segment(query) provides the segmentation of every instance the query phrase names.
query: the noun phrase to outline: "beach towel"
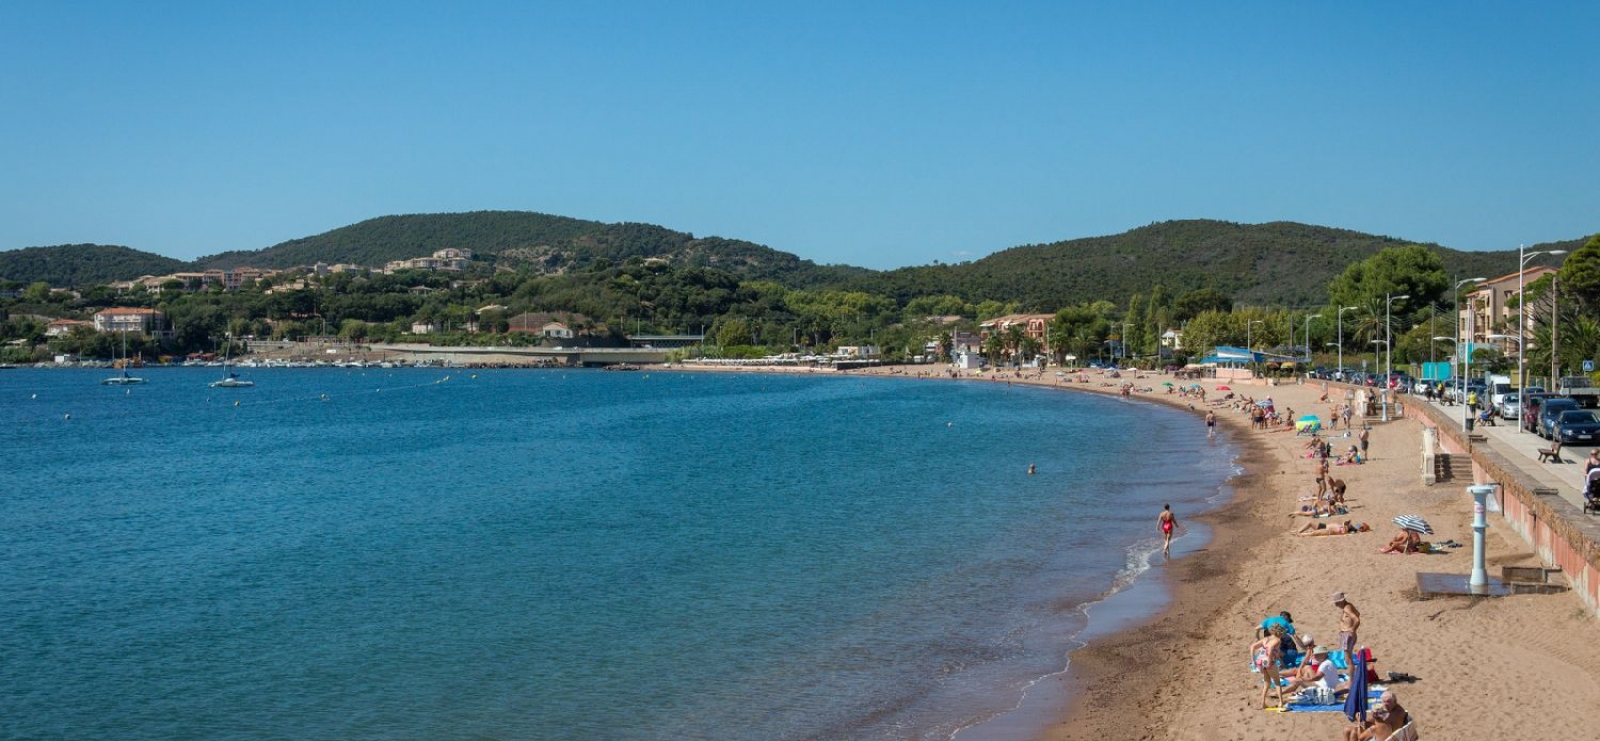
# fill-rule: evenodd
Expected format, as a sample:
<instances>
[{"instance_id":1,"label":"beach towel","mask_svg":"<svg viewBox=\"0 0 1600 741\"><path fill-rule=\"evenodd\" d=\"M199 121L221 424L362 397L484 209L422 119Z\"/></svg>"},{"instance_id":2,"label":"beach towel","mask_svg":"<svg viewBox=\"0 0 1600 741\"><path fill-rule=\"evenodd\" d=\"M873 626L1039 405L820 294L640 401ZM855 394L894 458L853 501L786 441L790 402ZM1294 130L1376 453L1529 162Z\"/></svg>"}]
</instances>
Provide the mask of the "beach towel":
<instances>
[{"instance_id":1,"label":"beach towel","mask_svg":"<svg viewBox=\"0 0 1600 741\"><path fill-rule=\"evenodd\" d=\"M1300 703L1292 701L1288 704L1286 712L1343 712L1345 702L1341 701L1329 704L1322 704ZM1386 688L1380 686L1375 688L1369 687L1368 696L1369 702L1375 705L1379 703L1382 693Z\"/></svg>"}]
</instances>

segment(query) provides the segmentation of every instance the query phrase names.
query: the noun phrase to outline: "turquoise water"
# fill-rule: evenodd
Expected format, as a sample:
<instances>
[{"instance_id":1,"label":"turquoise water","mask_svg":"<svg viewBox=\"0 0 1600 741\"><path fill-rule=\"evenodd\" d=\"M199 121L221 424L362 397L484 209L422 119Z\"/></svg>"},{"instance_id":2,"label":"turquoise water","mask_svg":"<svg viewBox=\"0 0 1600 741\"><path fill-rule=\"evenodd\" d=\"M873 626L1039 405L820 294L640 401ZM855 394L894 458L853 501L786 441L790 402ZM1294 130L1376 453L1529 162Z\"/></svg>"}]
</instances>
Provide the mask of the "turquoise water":
<instances>
[{"instance_id":1,"label":"turquoise water","mask_svg":"<svg viewBox=\"0 0 1600 741\"><path fill-rule=\"evenodd\" d=\"M10 478L0 510L0 738L237 739L939 739L1012 706L1029 682L1061 669L1085 620L1081 609L1145 567L1161 502L1189 514L1217 500L1234 452L1206 440L1195 418L1150 404L996 384L891 379L576 371L254 370L255 389L209 390L214 370L146 369L147 387L99 387L104 371L18 369L0 372L0 441Z\"/></svg>"}]
</instances>

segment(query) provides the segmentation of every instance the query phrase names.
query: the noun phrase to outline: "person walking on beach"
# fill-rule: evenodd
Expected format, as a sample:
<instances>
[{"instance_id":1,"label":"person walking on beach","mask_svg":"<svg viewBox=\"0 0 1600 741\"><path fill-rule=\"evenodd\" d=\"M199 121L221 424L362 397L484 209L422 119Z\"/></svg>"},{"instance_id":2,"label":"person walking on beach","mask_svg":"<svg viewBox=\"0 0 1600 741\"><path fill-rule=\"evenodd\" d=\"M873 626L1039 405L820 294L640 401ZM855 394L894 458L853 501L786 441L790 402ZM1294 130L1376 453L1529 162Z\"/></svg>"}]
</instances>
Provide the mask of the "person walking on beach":
<instances>
[{"instance_id":1,"label":"person walking on beach","mask_svg":"<svg viewBox=\"0 0 1600 741\"><path fill-rule=\"evenodd\" d=\"M1276 690L1279 708L1285 708L1287 704L1279 682L1280 678L1279 668L1281 664L1284 637L1287 633L1282 625L1273 625L1266 636L1255 642L1250 648L1252 665L1259 671L1264 683L1262 688L1261 705L1263 709L1267 709L1267 700L1269 691Z\"/></svg>"},{"instance_id":2,"label":"person walking on beach","mask_svg":"<svg viewBox=\"0 0 1600 741\"><path fill-rule=\"evenodd\" d=\"M1344 592L1335 592L1331 598L1333 605L1341 609L1338 640L1338 649L1345 652L1347 660L1351 657L1357 643L1358 633L1361 623L1361 616L1359 610L1347 600Z\"/></svg>"},{"instance_id":3,"label":"person walking on beach","mask_svg":"<svg viewBox=\"0 0 1600 741\"><path fill-rule=\"evenodd\" d=\"M1158 517L1158 523L1163 535L1163 552L1164 556L1170 556L1170 546L1174 531L1177 526L1177 521L1175 516L1171 510L1170 504L1165 504L1162 512Z\"/></svg>"},{"instance_id":4,"label":"person walking on beach","mask_svg":"<svg viewBox=\"0 0 1600 741\"><path fill-rule=\"evenodd\" d=\"M1214 437L1216 421L1216 417L1213 409L1212 411L1208 411L1205 417L1205 422L1207 429L1208 438Z\"/></svg>"},{"instance_id":5,"label":"person walking on beach","mask_svg":"<svg viewBox=\"0 0 1600 741\"><path fill-rule=\"evenodd\" d=\"M1362 431L1358 434L1357 439L1359 444L1361 456L1363 460L1370 460L1368 453L1369 436L1370 432L1370 426L1364 426Z\"/></svg>"}]
</instances>

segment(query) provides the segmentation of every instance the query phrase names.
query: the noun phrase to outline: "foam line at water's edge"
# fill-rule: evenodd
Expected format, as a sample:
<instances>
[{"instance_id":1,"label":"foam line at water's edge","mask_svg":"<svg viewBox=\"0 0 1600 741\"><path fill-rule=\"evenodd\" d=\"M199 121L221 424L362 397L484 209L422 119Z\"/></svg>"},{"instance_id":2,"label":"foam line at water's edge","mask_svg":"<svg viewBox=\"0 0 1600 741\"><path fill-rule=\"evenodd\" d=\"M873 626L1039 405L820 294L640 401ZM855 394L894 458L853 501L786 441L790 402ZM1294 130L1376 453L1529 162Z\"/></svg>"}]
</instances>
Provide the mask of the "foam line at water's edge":
<instances>
[{"instance_id":1,"label":"foam line at water's edge","mask_svg":"<svg viewBox=\"0 0 1600 741\"><path fill-rule=\"evenodd\" d=\"M1150 538L1137 541L1126 548L1126 564L1113 578L1112 585L1099 595L1076 606L1073 610L1084 617L1084 627L1071 637L1066 659L1061 668L1025 682L1021 687L1015 703L1010 707L996 711L954 730L949 738L953 741L959 737L964 741L995 741L1013 736L996 727L992 736L978 729L1023 709L1035 687L1048 680L1066 675L1070 671L1072 654L1088 646L1095 629L1091 609L1106 603L1135 585L1139 576L1153 568L1153 559L1162 547L1160 539ZM1237 457L1230 465L1231 475L1217 487L1217 491L1204 499L1210 509L1227 502L1233 495L1232 482L1245 472ZM1210 530L1206 527L1203 532L1195 533L1196 539L1186 543L1187 535L1175 538L1174 543L1180 550L1176 557L1188 555L1204 547L1210 540ZM1155 608L1132 619L1142 622L1152 618L1170 606L1170 593L1163 590L1161 601ZM962 735L971 730L979 735Z\"/></svg>"}]
</instances>

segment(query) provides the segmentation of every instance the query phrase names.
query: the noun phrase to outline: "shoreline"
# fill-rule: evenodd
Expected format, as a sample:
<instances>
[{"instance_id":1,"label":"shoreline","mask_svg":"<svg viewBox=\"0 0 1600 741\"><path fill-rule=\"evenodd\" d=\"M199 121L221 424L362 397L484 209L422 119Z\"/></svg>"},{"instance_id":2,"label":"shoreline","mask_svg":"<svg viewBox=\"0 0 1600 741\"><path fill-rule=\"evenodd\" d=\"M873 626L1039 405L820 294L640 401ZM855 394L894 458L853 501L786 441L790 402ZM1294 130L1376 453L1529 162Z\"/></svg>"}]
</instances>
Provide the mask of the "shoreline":
<instances>
[{"instance_id":1,"label":"shoreline","mask_svg":"<svg viewBox=\"0 0 1600 741\"><path fill-rule=\"evenodd\" d=\"M1152 553L1149 567L1138 573L1131 583L1072 609L1084 609L1088 623L1081 633L1082 646L1068 652L1066 665L1025 689L1016 706L956 732L958 741L1001 741L1024 738L1046 740L1129 738L1127 718L1141 716L1138 689L1147 684L1150 642L1175 638L1197 606L1202 614L1217 615L1227 600L1213 583L1238 571L1253 555L1247 544L1262 542L1271 530L1244 512L1254 490L1265 485L1255 463L1273 458L1266 444L1250 435L1247 420L1220 413L1217 418L1223 443L1236 449L1235 463L1243 470L1219 483L1226 499L1182 520L1204 531L1200 541L1192 547L1175 538L1173 558L1164 560ZM1006 373L930 373L916 369L933 366L889 366L841 371L759 366L674 366L672 371L752 374L866 376L954 382L1005 383L1114 396L1120 395L1119 382L1159 388L1166 376L1153 372L1107 381L1095 371L1074 372L1071 377L1090 376L1091 382L1059 381L1051 372L1035 377ZM1204 412L1196 398L1135 390L1129 398L1160 404L1196 417L1196 434L1204 434L1198 423Z\"/></svg>"},{"instance_id":2,"label":"shoreline","mask_svg":"<svg viewBox=\"0 0 1600 741\"><path fill-rule=\"evenodd\" d=\"M1281 611L1292 611L1300 631L1327 645L1336 636L1337 613L1328 595L1344 591L1363 613L1358 646L1371 646L1380 678L1397 671L1414 679L1392 686L1425 738L1586 738L1593 735L1592 718L1600 715L1600 623L1575 594L1519 595L1494 599L1418 597L1415 575L1423 571L1465 574L1472 562L1471 548L1396 556L1377 552L1398 529L1389 520L1402 513L1424 516L1435 528L1430 540L1471 543L1472 505L1463 481L1424 487L1420 473L1423 419L1401 416L1387 423L1369 420L1372 449L1366 464L1332 469L1331 475L1349 483L1350 520L1370 523L1374 532L1338 537L1296 538L1290 531L1311 520L1285 517L1315 491L1313 461L1302 456L1306 439L1288 431L1254 431L1242 411L1216 404L1216 379L1203 380L1211 405L1160 392L1160 384L1171 377L1152 372L1107 383L1057 382L1051 373L1028 378L1009 373L962 374L961 380L1020 383L1114 395L1124 380L1157 390L1131 395L1198 414L1210 407L1239 453L1230 501L1192 519L1209 525L1213 538L1192 554L1175 557L1148 582L1164 581L1170 599L1157 614L1092 639L1069 654L1066 667L1028 690L1026 715L1050 719L1046 727L1026 722L1018 709L989 720L998 738L1038 741L1202 739L1236 741L1294 735L1333 739L1350 725L1341 712L1284 713L1260 711L1260 685L1248 669L1248 649L1259 621ZM1272 385L1259 381L1232 384L1236 392L1327 419L1345 389L1321 383ZM1535 550L1492 514L1485 540L1489 568L1541 564ZM955 380L945 373L917 376L920 366L891 366L836 374ZM1352 441L1342 429L1329 436L1337 455ZM787 372L721 368L695 372Z\"/></svg>"}]
</instances>

